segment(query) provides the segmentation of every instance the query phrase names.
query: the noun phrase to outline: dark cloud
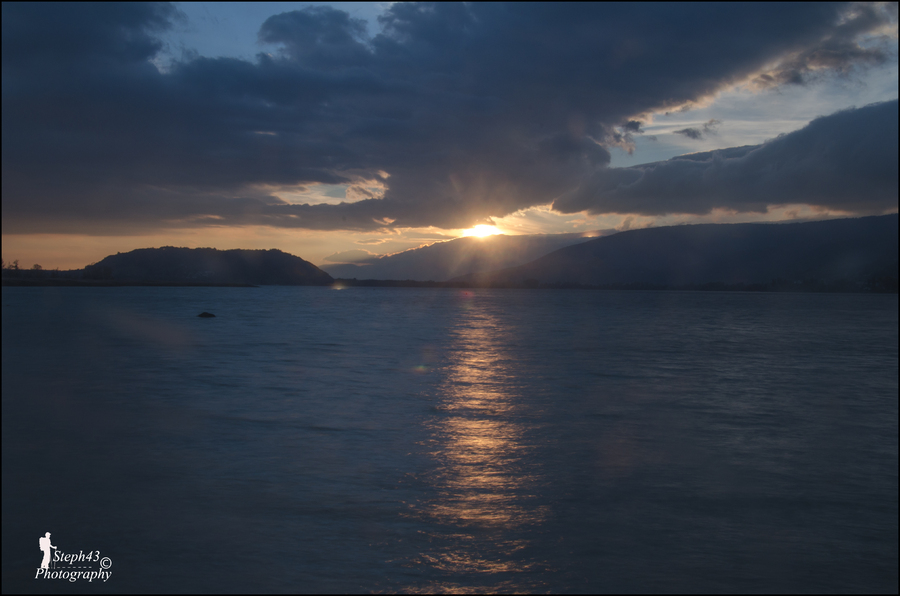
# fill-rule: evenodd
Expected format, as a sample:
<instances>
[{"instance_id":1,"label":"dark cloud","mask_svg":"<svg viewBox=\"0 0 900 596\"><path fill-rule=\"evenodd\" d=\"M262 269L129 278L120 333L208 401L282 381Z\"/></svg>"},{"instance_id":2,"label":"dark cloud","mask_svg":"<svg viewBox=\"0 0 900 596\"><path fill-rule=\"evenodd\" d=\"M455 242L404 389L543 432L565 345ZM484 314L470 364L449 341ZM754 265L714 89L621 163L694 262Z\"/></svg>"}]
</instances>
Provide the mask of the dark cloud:
<instances>
[{"instance_id":1,"label":"dark cloud","mask_svg":"<svg viewBox=\"0 0 900 596\"><path fill-rule=\"evenodd\" d=\"M858 213L877 214L898 208L898 101L894 100L818 118L802 129L779 137L763 144L688 155L665 161L633 167L599 170L582 186L557 200L552 208L565 214L587 210L593 213L631 213L657 215L677 213L704 214L717 207L742 212L764 212L772 205L803 204Z\"/></svg>"},{"instance_id":2,"label":"dark cloud","mask_svg":"<svg viewBox=\"0 0 900 596\"><path fill-rule=\"evenodd\" d=\"M804 85L826 74L837 73L846 77L859 68L883 63L894 53L886 43L859 44L860 36L877 30L885 24L897 24L897 3L860 3L849 7L840 23L816 42L786 54L782 60L772 68L756 77L753 81L760 87L765 88L786 85Z\"/></svg>"},{"instance_id":3,"label":"dark cloud","mask_svg":"<svg viewBox=\"0 0 900 596\"><path fill-rule=\"evenodd\" d=\"M85 61L90 59L101 62L98 67L108 69L113 64L139 63L151 58L162 48L162 43L153 35L168 28L172 20L184 18L172 5L160 3L123 4L107 3L42 3L39 7L29 6L25 3L5 3L2 8L2 68L47 70L54 67L64 70L86 66ZM18 71L19 76L26 74Z\"/></svg>"},{"instance_id":4,"label":"dark cloud","mask_svg":"<svg viewBox=\"0 0 900 596\"><path fill-rule=\"evenodd\" d=\"M699 140L703 138L703 131L697 128L687 128L679 130L673 131L673 134L677 134L682 135L695 140Z\"/></svg>"},{"instance_id":5,"label":"dark cloud","mask_svg":"<svg viewBox=\"0 0 900 596\"><path fill-rule=\"evenodd\" d=\"M608 169L610 146L630 150L643 113L686 105L734 82L758 75L767 65L774 85L789 71L840 71L877 62L878 43L870 38L892 19L890 10L834 4L753 5L527 4L393 4L380 19L385 32L370 38L362 22L326 6L272 16L262 26L258 38L272 50L253 61L188 56L160 70L154 63L163 44L155 37L180 15L166 4L2 4L3 230L8 231L89 231L111 226L263 224L301 228L369 230L410 226L460 227L558 198L593 176L622 176ZM351 183L362 200L338 205L292 205L273 195L280 186ZM684 43L683 30L690 25L692 43ZM372 185L386 191L366 195Z\"/></svg>"},{"instance_id":6,"label":"dark cloud","mask_svg":"<svg viewBox=\"0 0 900 596\"><path fill-rule=\"evenodd\" d=\"M372 55L366 46L366 23L361 19L351 18L347 13L324 6L320 6L277 15L269 18L263 25L259 33L260 42L272 44L282 44L286 55L293 61L322 70L342 69L352 66L363 66L371 62Z\"/></svg>"},{"instance_id":7,"label":"dark cloud","mask_svg":"<svg viewBox=\"0 0 900 596\"><path fill-rule=\"evenodd\" d=\"M716 119L712 119L702 125L702 128L689 128L673 131L674 134L682 135L695 140L700 140L711 134L717 134L719 125L721 124L721 121Z\"/></svg>"}]
</instances>

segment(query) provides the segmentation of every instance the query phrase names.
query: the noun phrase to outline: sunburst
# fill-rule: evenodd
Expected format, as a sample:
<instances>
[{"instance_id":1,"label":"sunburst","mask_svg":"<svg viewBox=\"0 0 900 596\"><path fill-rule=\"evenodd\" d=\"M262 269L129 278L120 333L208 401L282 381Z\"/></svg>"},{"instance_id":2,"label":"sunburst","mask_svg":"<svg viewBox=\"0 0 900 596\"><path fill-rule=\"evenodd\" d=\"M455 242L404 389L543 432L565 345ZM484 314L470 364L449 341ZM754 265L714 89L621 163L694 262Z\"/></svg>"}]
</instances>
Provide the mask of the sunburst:
<instances>
[{"instance_id":1,"label":"sunburst","mask_svg":"<svg viewBox=\"0 0 900 596\"><path fill-rule=\"evenodd\" d=\"M463 236L468 237L470 236L481 237L481 238L493 235L497 235L502 233L496 226L481 224L463 231Z\"/></svg>"}]
</instances>

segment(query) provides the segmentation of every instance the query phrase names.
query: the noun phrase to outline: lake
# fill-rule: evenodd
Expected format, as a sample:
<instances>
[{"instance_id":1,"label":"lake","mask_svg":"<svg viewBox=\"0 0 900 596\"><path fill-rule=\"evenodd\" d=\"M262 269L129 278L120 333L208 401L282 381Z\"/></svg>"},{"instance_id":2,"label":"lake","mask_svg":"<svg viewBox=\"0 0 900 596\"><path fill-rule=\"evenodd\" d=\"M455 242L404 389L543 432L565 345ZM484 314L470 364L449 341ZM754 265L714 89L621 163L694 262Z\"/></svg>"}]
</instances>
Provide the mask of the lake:
<instances>
[{"instance_id":1,"label":"lake","mask_svg":"<svg viewBox=\"0 0 900 596\"><path fill-rule=\"evenodd\" d=\"M3 592L895 592L898 588L898 299L897 295L541 290L484 290L288 287L232 288L2 288ZM49 531L59 552L99 551L112 562L107 583L34 578L42 556L37 540Z\"/></svg>"}]
</instances>

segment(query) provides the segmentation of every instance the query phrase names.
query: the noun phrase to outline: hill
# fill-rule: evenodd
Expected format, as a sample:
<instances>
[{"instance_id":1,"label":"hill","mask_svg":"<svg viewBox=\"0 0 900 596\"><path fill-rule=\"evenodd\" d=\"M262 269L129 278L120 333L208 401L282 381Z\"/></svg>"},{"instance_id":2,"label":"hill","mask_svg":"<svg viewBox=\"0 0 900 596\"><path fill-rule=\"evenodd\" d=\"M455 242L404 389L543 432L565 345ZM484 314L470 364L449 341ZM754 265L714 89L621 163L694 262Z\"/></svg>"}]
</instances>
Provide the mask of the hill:
<instances>
[{"instance_id":1,"label":"hill","mask_svg":"<svg viewBox=\"0 0 900 596\"><path fill-rule=\"evenodd\" d=\"M801 223L701 224L631 230L566 247L523 265L492 272L461 277L456 280L484 284L577 284L590 285L645 284L672 287L706 284L759 284L776 280L862 283L874 276L898 276L898 214L891 215Z\"/></svg>"},{"instance_id":2,"label":"hill","mask_svg":"<svg viewBox=\"0 0 900 596\"><path fill-rule=\"evenodd\" d=\"M87 266L84 271L84 278L122 282L224 284L278 285L330 285L333 281L331 276L305 260L276 249L266 250L219 250L211 248L187 248L164 247L141 249L109 256L95 264Z\"/></svg>"},{"instance_id":3,"label":"hill","mask_svg":"<svg viewBox=\"0 0 900 596\"><path fill-rule=\"evenodd\" d=\"M443 281L468 274L506 268L526 263L560 248L591 240L583 234L569 234L508 236L500 235L484 237L465 237L408 250L391 255L373 258L358 264L346 264L326 265L321 268L336 278L350 279L355 278L364 279L432 281ZM608 234L614 231L599 231L591 234Z\"/></svg>"}]
</instances>

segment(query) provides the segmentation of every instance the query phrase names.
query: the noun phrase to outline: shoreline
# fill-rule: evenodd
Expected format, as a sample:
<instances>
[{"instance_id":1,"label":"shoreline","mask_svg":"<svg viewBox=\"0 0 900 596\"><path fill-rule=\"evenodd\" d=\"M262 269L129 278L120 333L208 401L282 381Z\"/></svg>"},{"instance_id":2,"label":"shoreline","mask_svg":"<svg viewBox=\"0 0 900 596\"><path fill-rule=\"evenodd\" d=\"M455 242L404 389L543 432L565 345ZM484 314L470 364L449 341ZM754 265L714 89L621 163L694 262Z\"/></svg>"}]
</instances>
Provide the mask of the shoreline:
<instances>
[{"instance_id":1,"label":"shoreline","mask_svg":"<svg viewBox=\"0 0 900 596\"><path fill-rule=\"evenodd\" d=\"M728 284L717 282L702 284L670 285L643 283L630 283L595 285L571 283L543 283L530 280L523 282L477 282L455 281L375 280L337 279L331 284L290 284L286 285L329 287L339 289L355 287L378 288L404 288L489 289L557 290L663 291L746 292L898 294L896 278L870 280L865 284L854 282L824 282L817 280L795 282L776 280L766 283L744 284ZM233 287L257 288L261 285L242 283L106 280L59 278L30 279L6 277L2 279L2 287Z\"/></svg>"},{"instance_id":2,"label":"shoreline","mask_svg":"<svg viewBox=\"0 0 900 596\"><path fill-rule=\"evenodd\" d=\"M242 283L215 283L193 282L169 282L100 280L61 278L32 279L2 278L2 287L128 287L132 286L147 287L258 287L257 285Z\"/></svg>"}]
</instances>

